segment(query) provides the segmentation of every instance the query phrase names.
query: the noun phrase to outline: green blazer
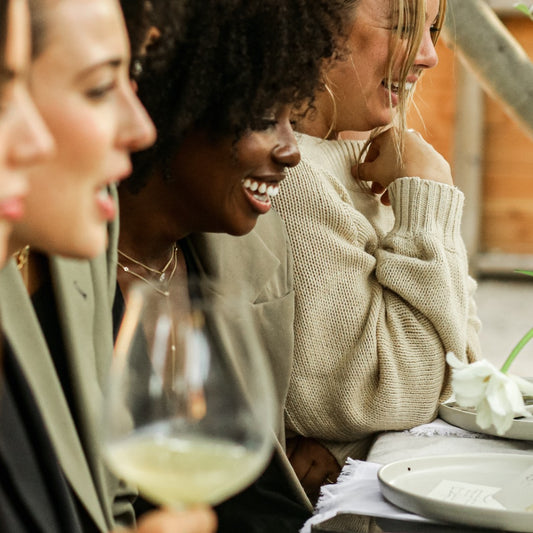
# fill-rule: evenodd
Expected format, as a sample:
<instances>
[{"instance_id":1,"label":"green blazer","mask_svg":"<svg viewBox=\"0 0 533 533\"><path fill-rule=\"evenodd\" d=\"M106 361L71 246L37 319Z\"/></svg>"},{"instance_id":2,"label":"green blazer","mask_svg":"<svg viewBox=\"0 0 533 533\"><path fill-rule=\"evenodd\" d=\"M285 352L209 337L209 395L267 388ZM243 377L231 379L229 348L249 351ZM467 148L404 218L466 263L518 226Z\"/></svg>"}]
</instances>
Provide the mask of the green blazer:
<instances>
[{"instance_id":1,"label":"green blazer","mask_svg":"<svg viewBox=\"0 0 533 533\"><path fill-rule=\"evenodd\" d=\"M294 337L293 323L294 315L294 298L292 256L284 223L276 212L272 211L260 217L254 231L244 236L235 237L225 234L204 233L192 235L186 239L198 273L218 278L223 278L231 284L233 280L238 284L245 280L250 286L249 299L253 315L264 338L272 368L277 393L278 425L276 429L275 450L276 457L283 467L287 480L297 498L312 510L312 506L295 474L285 453L284 416L284 407L292 364Z\"/></svg>"},{"instance_id":2,"label":"green blazer","mask_svg":"<svg viewBox=\"0 0 533 533\"><path fill-rule=\"evenodd\" d=\"M13 259L0 272L0 313L3 332L10 344L34 396L60 464L68 482L84 508L98 530L108 532L115 526L115 517L128 524L133 518L129 494L121 489L118 482L106 469L99 450L99 422L101 411L102 387L112 354L112 329L111 304L115 286L115 268L109 269L109 262L114 263L111 254L92 261L71 260L50 257L50 268L65 348L71 362L73 391L81 410L75 414L80 425L78 432L32 304Z\"/></svg>"}]
</instances>

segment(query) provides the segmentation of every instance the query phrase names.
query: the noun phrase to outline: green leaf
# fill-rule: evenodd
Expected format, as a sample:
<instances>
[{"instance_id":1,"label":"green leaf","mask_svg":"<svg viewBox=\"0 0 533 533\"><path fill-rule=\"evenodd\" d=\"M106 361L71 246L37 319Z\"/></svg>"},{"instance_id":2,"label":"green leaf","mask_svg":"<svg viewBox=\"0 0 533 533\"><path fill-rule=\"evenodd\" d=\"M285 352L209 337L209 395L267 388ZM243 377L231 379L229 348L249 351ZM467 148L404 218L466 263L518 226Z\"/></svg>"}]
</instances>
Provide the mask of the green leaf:
<instances>
[{"instance_id":1,"label":"green leaf","mask_svg":"<svg viewBox=\"0 0 533 533\"><path fill-rule=\"evenodd\" d=\"M514 6L517 10L521 12L527 16L532 20L533 20L533 15L531 9L524 4L522 3L516 3L518 4L514 4Z\"/></svg>"},{"instance_id":2,"label":"green leaf","mask_svg":"<svg viewBox=\"0 0 533 533\"><path fill-rule=\"evenodd\" d=\"M527 270L515 270L516 273L519 273L531 276L533 276L533 271Z\"/></svg>"}]
</instances>

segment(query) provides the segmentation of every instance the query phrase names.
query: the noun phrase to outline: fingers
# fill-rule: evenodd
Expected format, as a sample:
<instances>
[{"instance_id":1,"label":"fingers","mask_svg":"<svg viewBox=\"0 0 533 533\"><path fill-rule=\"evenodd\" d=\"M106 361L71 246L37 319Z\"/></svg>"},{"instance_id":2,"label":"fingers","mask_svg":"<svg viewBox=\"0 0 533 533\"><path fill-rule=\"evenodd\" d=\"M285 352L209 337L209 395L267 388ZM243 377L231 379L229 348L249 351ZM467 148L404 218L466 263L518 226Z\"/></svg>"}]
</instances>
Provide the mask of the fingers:
<instances>
[{"instance_id":1,"label":"fingers","mask_svg":"<svg viewBox=\"0 0 533 533\"><path fill-rule=\"evenodd\" d=\"M313 502L317 500L321 486L326 483L334 482L337 478L341 470L335 458L327 448L312 438L299 437L290 441L298 440L296 447L293 441L289 443L288 448L291 452L289 459L305 491Z\"/></svg>"},{"instance_id":2,"label":"fingers","mask_svg":"<svg viewBox=\"0 0 533 533\"><path fill-rule=\"evenodd\" d=\"M388 190L385 190L380 199L381 203L386 206L390 206L391 204L391 202L389 196Z\"/></svg>"},{"instance_id":3,"label":"fingers","mask_svg":"<svg viewBox=\"0 0 533 533\"><path fill-rule=\"evenodd\" d=\"M379 195L384 193L386 190L387 189L380 184L376 182L372 182L371 187L371 191L375 194Z\"/></svg>"},{"instance_id":4,"label":"fingers","mask_svg":"<svg viewBox=\"0 0 533 533\"><path fill-rule=\"evenodd\" d=\"M380 193L378 189L372 189L375 194L380 194L395 180L402 177L418 177L422 179L453 185L453 181L449 164L422 136L419 132L412 130L404 131L402 135L401 156L399 157L398 135L392 128L377 136L372 141L365 161L351 171L355 176L364 181L370 181L380 184L384 190ZM384 194L380 200L386 205L390 205L390 200Z\"/></svg>"},{"instance_id":5,"label":"fingers","mask_svg":"<svg viewBox=\"0 0 533 533\"><path fill-rule=\"evenodd\" d=\"M287 454L290 462L299 480L301 481L305 478L312 466L312 457L306 451L305 446L300 446L301 443L305 443L305 438L301 437L297 437L287 440Z\"/></svg>"},{"instance_id":6,"label":"fingers","mask_svg":"<svg viewBox=\"0 0 533 533\"><path fill-rule=\"evenodd\" d=\"M181 533L214 533L217 528L217 521L215 513L211 509L202 507L179 512L167 509L155 511L148 514L139 521L138 533L175 533L179 531Z\"/></svg>"}]
</instances>

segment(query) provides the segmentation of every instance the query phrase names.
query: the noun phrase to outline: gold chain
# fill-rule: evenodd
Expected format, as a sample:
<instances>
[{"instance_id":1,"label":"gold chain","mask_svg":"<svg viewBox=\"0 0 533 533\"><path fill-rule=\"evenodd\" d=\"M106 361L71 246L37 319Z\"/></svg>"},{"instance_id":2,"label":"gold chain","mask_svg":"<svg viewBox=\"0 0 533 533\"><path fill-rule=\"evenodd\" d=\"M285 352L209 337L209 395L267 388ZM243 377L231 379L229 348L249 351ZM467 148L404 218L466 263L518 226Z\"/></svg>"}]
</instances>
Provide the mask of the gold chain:
<instances>
[{"instance_id":1,"label":"gold chain","mask_svg":"<svg viewBox=\"0 0 533 533\"><path fill-rule=\"evenodd\" d=\"M165 280L166 276L165 274L168 269L172 263L179 250L175 242L172 247L171 253L169 258L167 262L164 266L162 270L155 269L139 261L128 255L120 250L117 250L119 255L140 266L148 271L159 275L160 277L159 281L161 282Z\"/></svg>"},{"instance_id":2,"label":"gold chain","mask_svg":"<svg viewBox=\"0 0 533 533\"><path fill-rule=\"evenodd\" d=\"M177 269L178 261L177 254L179 250L176 244L174 244L171 257L161 272L151 268L119 251L120 254L130 260L134 263L150 271L160 275L159 282L161 283L165 281L168 287ZM117 261L119 267L121 267L124 272L133 276L144 282L158 293L166 297L170 295L169 289L165 290L160 288L150 280L126 266L119 261ZM173 267L167 279L166 280L165 272L173 261Z\"/></svg>"}]
</instances>

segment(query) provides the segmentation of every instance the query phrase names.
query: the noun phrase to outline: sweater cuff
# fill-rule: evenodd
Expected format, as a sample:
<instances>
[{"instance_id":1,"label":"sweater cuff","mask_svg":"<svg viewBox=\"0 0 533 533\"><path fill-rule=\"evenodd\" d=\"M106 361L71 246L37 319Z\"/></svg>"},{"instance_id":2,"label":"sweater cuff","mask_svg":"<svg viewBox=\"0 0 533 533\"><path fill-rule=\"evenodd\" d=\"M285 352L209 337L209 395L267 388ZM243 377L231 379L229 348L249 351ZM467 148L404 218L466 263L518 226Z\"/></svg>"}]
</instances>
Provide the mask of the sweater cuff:
<instances>
[{"instance_id":1,"label":"sweater cuff","mask_svg":"<svg viewBox=\"0 0 533 533\"><path fill-rule=\"evenodd\" d=\"M390 184L388 188L390 200L395 216L394 232L402 234L432 233L446 236L452 239L461 238L460 230L464 200L464 195L459 189L453 186L417 177L403 177L396 180Z\"/></svg>"}]
</instances>

